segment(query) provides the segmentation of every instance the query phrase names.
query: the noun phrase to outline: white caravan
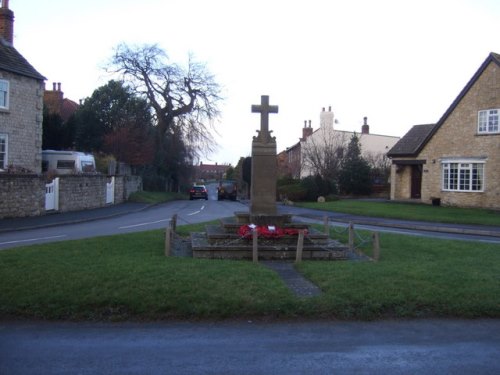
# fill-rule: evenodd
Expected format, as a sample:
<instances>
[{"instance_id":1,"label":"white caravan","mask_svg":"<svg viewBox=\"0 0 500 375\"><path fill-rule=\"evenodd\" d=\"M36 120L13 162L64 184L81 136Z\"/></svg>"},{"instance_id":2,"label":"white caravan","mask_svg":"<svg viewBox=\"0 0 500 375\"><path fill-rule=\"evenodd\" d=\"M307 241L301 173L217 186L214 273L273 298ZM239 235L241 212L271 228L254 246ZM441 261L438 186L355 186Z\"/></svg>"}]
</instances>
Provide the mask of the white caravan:
<instances>
[{"instance_id":1,"label":"white caravan","mask_svg":"<svg viewBox=\"0 0 500 375\"><path fill-rule=\"evenodd\" d=\"M96 171L94 155L76 151L65 151L43 150L42 153L42 172L48 172L53 171L59 174L93 173L97 172Z\"/></svg>"}]
</instances>

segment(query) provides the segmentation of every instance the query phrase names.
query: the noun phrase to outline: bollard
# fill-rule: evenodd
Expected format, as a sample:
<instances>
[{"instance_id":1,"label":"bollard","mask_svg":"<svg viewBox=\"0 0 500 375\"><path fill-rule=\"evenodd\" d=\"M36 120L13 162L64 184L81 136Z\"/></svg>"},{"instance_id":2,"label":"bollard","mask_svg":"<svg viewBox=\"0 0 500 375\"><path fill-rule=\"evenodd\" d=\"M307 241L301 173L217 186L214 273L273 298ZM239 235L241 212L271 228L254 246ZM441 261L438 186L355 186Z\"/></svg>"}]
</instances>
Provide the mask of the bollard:
<instances>
[{"instance_id":1,"label":"bollard","mask_svg":"<svg viewBox=\"0 0 500 375\"><path fill-rule=\"evenodd\" d=\"M378 232L374 232L372 235L373 245L373 257L374 261L378 261L380 257L380 243L379 234Z\"/></svg>"},{"instance_id":2,"label":"bollard","mask_svg":"<svg viewBox=\"0 0 500 375\"><path fill-rule=\"evenodd\" d=\"M349 238L348 242L349 250L352 251L354 250L354 226L352 222L350 222L349 225L348 230Z\"/></svg>"},{"instance_id":3,"label":"bollard","mask_svg":"<svg viewBox=\"0 0 500 375\"><path fill-rule=\"evenodd\" d=\"M169 256L171 255L172 237L172 231L170 223L169 224L166 229L165 236L165 256Z\"/></svg>"},{"instance_id":4,"label":"bollard","mask_svg":"<svg viewBox=\"0 0 500 375\"><path fill-rule=\"evenodd\" d=\"M295 263L300 263L302 260L303 247L304 239L304 230L299 230L298 238L296 255L296 259Z\"/></svg>"},{"instance_id":5,"label":"bollard","mask_svg":"<svg viewBox=\"0 0 500 375\"><path fill-rule=\"evenodd\" d=\"M253 262L256 263L258 262L258 234L256 229L255 227L252 231L252 254Z\"/></svg>"},{"instance_id":6,"label":"bollard","mask_svg":"<svg viewBox=\"0 0 500 375\"><path fill-rule=\"evenodd\" d=\"M329 234L329 220L328 216L325 215L324 218L324 233L329 236L330 232Z\"/></svg>"}]
</instances>

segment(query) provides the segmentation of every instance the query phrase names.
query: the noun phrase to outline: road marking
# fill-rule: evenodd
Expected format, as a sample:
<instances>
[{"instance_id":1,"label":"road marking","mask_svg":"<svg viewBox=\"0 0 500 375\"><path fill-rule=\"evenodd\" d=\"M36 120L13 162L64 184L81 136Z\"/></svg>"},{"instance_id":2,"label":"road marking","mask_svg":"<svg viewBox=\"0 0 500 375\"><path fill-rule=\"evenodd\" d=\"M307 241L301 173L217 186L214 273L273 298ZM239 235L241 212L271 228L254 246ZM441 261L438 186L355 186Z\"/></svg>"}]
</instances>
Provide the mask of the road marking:
<instances>
[{"instance_id":1,"label":"road marking","mask_svg":"<svg viewBox=\"0 0 500 375\"><path fill-rule=\"evenodd\" d=\"M66 235L57 235L59 236L54 236L44 237L34 238L22 240L16 240L12 241L0 242L0 246L3 245L5 245L19 243L31 242L43 240L47 240L59 238L66 237Z\"/></svg>"},{"instance_id":2,"label":"road marking","mask_svg":"<svg viewBox=\"0 0 500 375\"><path fill-rule=\"evenodd\" d=\"M187 216L190 216L200 213L203 209L204 211L205 205L201 205L203 206L199 209L201 210L194 211L196 212L188 213Z\"/></svg>"},{"instance_id":3,"label":"road marking","mask_svg":"<svg viewBox=\"0 0 500 375\"><path fill-rule=\"evenodd\" d=\"M148 222L131 225L119 227L118 229L126 229L143 226L160 223L163 222L172 220L170 219L162 219L160 220L155 221L151 222Z\"/></svg>"}]
</instances>

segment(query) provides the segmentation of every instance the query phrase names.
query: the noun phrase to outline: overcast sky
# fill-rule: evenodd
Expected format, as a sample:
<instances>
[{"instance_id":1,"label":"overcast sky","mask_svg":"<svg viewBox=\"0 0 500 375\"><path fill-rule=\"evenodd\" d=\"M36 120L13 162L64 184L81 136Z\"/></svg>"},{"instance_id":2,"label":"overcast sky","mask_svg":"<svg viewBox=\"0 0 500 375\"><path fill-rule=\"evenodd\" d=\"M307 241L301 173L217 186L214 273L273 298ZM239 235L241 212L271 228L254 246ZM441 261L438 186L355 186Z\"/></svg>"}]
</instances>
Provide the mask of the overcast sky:
<instances>
[{"instance_id":1,"label":"overcast sky","mask_svg":"<svg viewBox=\"0 0 500 375\"><path fill-rule=\"evenodd\" d=\"M51 90L53 82L61 82L66 97L75 101L92 95L93 91L111 78L102 70L117 44L159 44L175 62L185 63L190 52L200 61L205 62L223 88L222 116L216 125L219 151L202 159L206 163L237 163L239 156L250 156L252 138L259 127L259 115L250 112L251 104L259 104L261 95L269 95L271 104L279 106L279 114L270 116L270 128L277 140L278 152L297 143L305 120L312 120L312 128L318 128L321 108L331 106L341 130L360 131L364 116L368 117L371 133L403 136L413 124L436 123L491 51L500 53L500 0L343 0L254 0L250 1L226 0L49 0L10 0L9 6L15 13L14 45L40 73L47 77L46 87Z\"/></svg>"}]
</instances>

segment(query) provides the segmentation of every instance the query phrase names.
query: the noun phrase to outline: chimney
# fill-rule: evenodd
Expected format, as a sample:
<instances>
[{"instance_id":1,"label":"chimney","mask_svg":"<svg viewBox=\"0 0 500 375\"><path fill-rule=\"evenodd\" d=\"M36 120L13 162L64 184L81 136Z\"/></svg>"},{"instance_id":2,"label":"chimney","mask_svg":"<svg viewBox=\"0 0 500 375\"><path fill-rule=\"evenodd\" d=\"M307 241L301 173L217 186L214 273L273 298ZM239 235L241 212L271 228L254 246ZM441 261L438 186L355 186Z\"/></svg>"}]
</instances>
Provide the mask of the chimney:
<instances>
[{"instance_id":1,"label":"chimney","mask_svg":"<svg viewBox=\"0 0 500 375\"><path fill-rule=\"evenodd\" d=\"M307 127L307 120L305 120L304 123L304 127L302 130L302 138L299 140L301 141L305 141L311 134L312 136L312 130L311 125L309 120L309 127Z\"/></svg>"},{"instance_id":2,"label":"chimney","mask_svg":"<svg viewBox=\"0 0 500 375\"><path fill-rule=\"evenodd\" d=\"M320 114L320 128L329 128L333 129L334 119L334 115L332 111L331 110L331 105L328 112L326 112L324 106L321 113Z\"/></svg>"},{"instance_id":3,"label":"chimney","mask_svg":"<svg viewBox=\"0 0 500 375\"><path fill-rule=\"evenodd\" d=\"M369 134L369 125L367 123L367 117L362 118L364 119L364 125L363 123L361 133L364 134Z\"/></svg>"},{"instance_id":4,"label":"chimney","mask_svg":"<svg viewBox=\"0 0 500 375\"><path fill-rule=\"evenodd\" d=\"M14 14L9 8L8 0L1 0L0 17L0 39L2 39L11 45L13 45L13 38L14 18Z\"/></svg>"}]
</instances>

